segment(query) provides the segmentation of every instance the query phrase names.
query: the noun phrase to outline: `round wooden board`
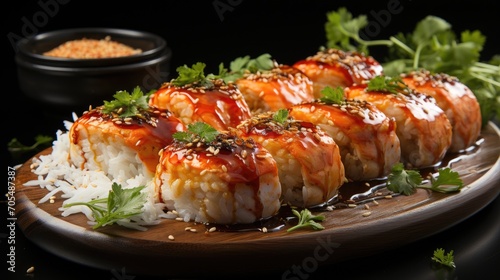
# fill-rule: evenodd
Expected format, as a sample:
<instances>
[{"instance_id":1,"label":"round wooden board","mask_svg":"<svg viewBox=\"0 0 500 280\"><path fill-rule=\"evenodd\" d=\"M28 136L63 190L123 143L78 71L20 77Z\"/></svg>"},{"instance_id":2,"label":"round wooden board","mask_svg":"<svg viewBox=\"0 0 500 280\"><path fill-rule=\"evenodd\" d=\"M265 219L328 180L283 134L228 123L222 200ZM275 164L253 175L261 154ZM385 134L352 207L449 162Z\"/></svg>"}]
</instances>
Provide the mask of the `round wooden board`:
<instances>
[{"instance_id":1,"label":"round wooden board","mask_svg":"<svg viewBox=\"0 0 500 280\"><path fill-rule=\"evenodd\" d=\"M129 273L171 277L189 277L219 275L229 275L235 273L277 271L287 272L294 266L309 265L324 265L374 254L416 241L452 226L474 214L496 198L500 191L500 132L493 123L489 123L483 130L477 145L473 149L454 158L450 163L452 169L460 174L465 186L459 193L441 194L420 189L412 196L396 196L390 199L379 199L377 204L369 202L371 216L362 216L367 210L361 204L355 208L345 208L322 212L327 217L322 223L326 229L317 231L309 230L286 231L288 225L280 230L265 233L257 231L241 232L228 232L224 231L208 232L205 225L163 219L159 225L149 227L147 231L139 231L113 225L95 231L87 223L87 218L81 213L62 218L59 208L64 200L58 197L54 203L37 203L48 191L38 187L24 187L23 183L37 178L29 168L31 160L21 166L16 175L16 214L18 224L26 237L41 247L54 254L81 264L104 269L126 269ZM185 231L187 226L194 228L197 232ZM169 240L168 235L173 235L176 240Z\"/></svg>"}]
</instances>

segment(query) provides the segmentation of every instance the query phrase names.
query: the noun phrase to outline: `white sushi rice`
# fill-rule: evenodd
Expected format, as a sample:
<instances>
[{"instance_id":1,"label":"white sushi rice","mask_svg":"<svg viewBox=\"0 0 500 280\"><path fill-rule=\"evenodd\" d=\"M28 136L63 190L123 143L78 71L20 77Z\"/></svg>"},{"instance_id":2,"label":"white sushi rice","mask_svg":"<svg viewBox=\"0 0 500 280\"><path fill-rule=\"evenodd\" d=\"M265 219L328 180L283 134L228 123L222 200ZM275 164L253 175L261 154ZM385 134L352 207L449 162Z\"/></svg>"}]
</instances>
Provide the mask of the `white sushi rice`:
<instances>
[{"instance_id":1,"label":"white sushi rice","mask_svg":"<svg viewBox=\"0 0 500 280\"><path fill-rule=\"evenodd\" d=\"M78 168L69 161L70 142L69 133L72 123L66 120L64 124L67 131L57 131L56 139L53 143L52 153L33 158L31 167L33 173L37 175L37 179L26 182L23 186L28 186L45 188L48 192L38 203L47 203L51 197L58 195L65 199L62 205L78 202L87 202L95 199L107 197L113 183L119 183L124 189L142 186L146 186L143 190L147 195L147 200L143 207L142 214L118 221L117 224L139 230L147 230L145 226L158 224L161 218L168 218L163 210L166 206L158 201L152 177L148 174L143 174L132 165L128 164L129 160L121 157L125 157L124 153L117 153L113 160L114 169L123 171L115 174L134 174L133 176L117 178L91 167L83 169ZM90 226L95 224L91 209L85 206L59 207L62 216L68 216L73 214L82 213L88 217ZM76 114L72 118L77 119Z\"/></svg>"}]
</instances>

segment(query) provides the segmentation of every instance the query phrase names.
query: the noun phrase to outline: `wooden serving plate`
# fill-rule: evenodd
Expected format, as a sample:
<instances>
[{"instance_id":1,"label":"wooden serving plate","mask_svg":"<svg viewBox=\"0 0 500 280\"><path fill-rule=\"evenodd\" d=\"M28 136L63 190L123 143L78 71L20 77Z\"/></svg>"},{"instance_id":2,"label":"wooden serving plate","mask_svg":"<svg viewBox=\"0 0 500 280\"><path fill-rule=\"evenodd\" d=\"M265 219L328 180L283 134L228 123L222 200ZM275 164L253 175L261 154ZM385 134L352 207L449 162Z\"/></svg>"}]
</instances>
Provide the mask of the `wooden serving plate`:
<instances>
[{"instance_id":1,"label":"wooden serving plate","mask_svg":"<svg viewBox=\"0 0 500 280\"><path fill-rule=\"evenodd\" d=\"M322 222L324 230L315 231L307 229L289 232L285 230L294 223L287 224L279 230L266 232L256 230L243 232L225 231L208 232L205 225L164 219L159 225L151 226L144 232L113 225L95 231L88 224L87 218L81 213L63 217L58 209L62 205L63 198L57 198L55 203L37 203L48 191L38 187L24 187L23 183L37 178L30 170L31 159L19 168L16 178L16 212L18 225L28 239L51 253L84 265L105 269L125 269L130 273L146 275L173 277L194 277L204 275L227 275L252 271L269 272L290 271L292 266L309 266L324 265L374 254L413 242L444 230L462 221L480 210L496 198L500 191L500 131L491 121L483 130L480 138L473 148L466 152L448 159L447 164L460 174L465 186L459 193L443 194L420 189L413 195L377 199L378 205L372 201L366 202L368 209L362 203L354 208L344 207L322 212L327 218ZM196 232L186 231L186 227L195 228ZM368 217L362 214L368 211L372 212ZM175 240L169 240L169 235L175 236ZM47 150L40 154L51 152Z\"/></svg>"}]
</instances>

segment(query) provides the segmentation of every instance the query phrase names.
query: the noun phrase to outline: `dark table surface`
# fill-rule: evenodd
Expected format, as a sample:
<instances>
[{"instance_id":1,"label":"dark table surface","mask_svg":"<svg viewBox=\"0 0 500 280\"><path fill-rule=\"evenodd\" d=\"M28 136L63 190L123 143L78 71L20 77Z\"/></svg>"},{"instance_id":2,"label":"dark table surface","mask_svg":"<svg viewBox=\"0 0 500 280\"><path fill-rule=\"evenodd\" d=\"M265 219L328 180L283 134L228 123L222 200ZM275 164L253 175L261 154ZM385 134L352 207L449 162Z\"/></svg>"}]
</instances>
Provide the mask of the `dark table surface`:
<instances>
[{"instance_id":1,"label":"dark table surface","mask_svg":"<svg viewBox=\"0 0 500 280\"><path fill-rule=\"evenodd\" d=\"M97 1L12 1L4 19L5 23L4 43L7 47L4 69L3 81L11 86L9 92L9 104L14 113L5 114L2 137L3 152L8 167L20 163L7 152L6 145L9 140L15 137L29 144L37 134L54 134L56 130L62 128L62 121L71 117L69 108L51 108L25 97L17 88L14 55L9 35L20 35L24 32L37 33L63 28L96 26L141 29L156 33L166 38L174 53L172 66L176 66L203 61L212 66L248 54L253 56L268 52L284 63L289 63L312 53L324 42L323 24L326 12L345 6L355 14L361 13L373 16L396 2L404 8L401 14L393 16L386 28L380 30L379 37L386 38L398 31L412 29L416 21L429 14L441 16L450 21L457 30L479 29L489 38L483 54L488 57L497 52L498 41L497 30L499 19L491 1L482 0L471 2L459 12L449 6L458 4L451 1L371 1L362 5L353 1L316 1L311 6L312 1L231 1L227 0L201 1L170 1L159 7L156 1L139 1L132 7L119 7L105 8ZM454 226L417 242L368 257L321 267L309 273L284 277L284 271L263 275L235 275L235 278L314 279L500 279L500 196L480 211ZM0 230L1 260L8 258L8 236L15 233L16 272L8 272L8 264L3 261L0 279L99 279L130 280L151 279L146 276L127 273L126 269L119 271L109 271L90 268L49 253L27 239L19 228L11 231L3 225ZM456 268L452 270L434 266L430 258L436 248L454 251ZM23 116L36 117L28 125L18 120L17 108L22 108ZM2 218L6 213L6 201L2 199ZM36 268L34 274L26 274L26 270L32 266ZM222 5L227 10L216 12L216 5ZM178 19L193 22L192 26ZM28 22L37 24L29 27Z\"/></svg>"}]
</instances>

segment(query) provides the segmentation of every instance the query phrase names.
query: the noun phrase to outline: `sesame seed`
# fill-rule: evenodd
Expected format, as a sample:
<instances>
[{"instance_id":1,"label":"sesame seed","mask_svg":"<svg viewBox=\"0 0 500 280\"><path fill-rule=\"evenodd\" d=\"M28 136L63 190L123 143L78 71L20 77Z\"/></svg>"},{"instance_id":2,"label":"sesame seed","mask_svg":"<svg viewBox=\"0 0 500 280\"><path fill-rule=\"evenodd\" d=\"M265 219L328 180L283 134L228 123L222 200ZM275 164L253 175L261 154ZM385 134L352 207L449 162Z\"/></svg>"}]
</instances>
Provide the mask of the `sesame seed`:
<instances>
[{"instance_id":1,"label":"sesame seed","mask_svg":"<svg viewBox=\"0 0 500 280\"><path fill-rule=\"evenodd\" d=\"M369 205L368 204L364 204L364 208L366 209L370 209Z\"/></svg>"},{"instance_id":2,"label":"sesame seed","mask_svg":"<svg viewBox=\"0 0 500 280\"><path fill-rule=\"evenodd\" d=\"M241 153L242 158L246 158L248 154L249 153L245 150L242 150Z\"/></svg>"},{"instance_id":3,"label":"sesame seed","mask_svg":"<svg viewBox=\"0 0 500 280\"><path fill-rule=\"evenodd\" d=\"M211 232L215 232L216 231L216 227L212 227L207 231Z\"/></svg>"},{"instance_id":4,"label":"sesame seed","mask_svg":"<svg viewBox=\"0 0 500 280\"><path fill-rule=\"evenodd\" d=\"M142 53L142 49L135 49L127 45L111 40L111 36L107 36L102 39L93 39L85 38L67 41L52 49L42 54L48 56L66 58L76 58L80 59L99 58L105 58L127 56Z\"/></svg>"},{"instance_id":5,"label":"sesame seed","mask_svg":"<svg viewBox=\"0 0 500 280\"><path fill-rule=\"evenodd\" d=\"M265 227L263 227L262 230L262 232L267 233L268 231L269 230Z\"/></svg>"},{"instance_id":6,"label":"sesame seed","mask_svg":"<svg viewBox=\"0 0 500 280\"><path fill-rule=\"evenodd\" d=\"M228 169L227 168L225 165L222 165L221 167L224 172L227 172Z\"/></svg>"},{"instance_id":7,"label":"sesame seed","mask_svg":"<svg viewBox=\"0 0 500 280\"><path fill-rule=\"evenodd\" d=\"M353 208L354 208L358 205L354 204L348 204L348 207Z\"/></svg>"},{"instance_id":8,"label":"sesame seed","mask_svg":"<svg viewBox=\"0 0 500 280\"><path fill-rule=\"evenodd\" d=\"M374 200L373 199L373 203L376 205L379 205L378 201Z\"/></svg>"},{"instance_id":9,"label":"sesame seed","mask_svg":"<svg viewBox=\"0 0 500 280\"><path fill-rule=\"evenodd\" d=\"M385 197L386 199L390 199L394 197L391 195L386 195Z\"/></svg>"},{"instance_id":10,"label":"sesame seed","mask_svg":"<svg viewBox=\"0 0 500 280\"><path fill-rule=\"evenodd\" d=\"M175 239L173 235L169 235L168 238L170 240L174 240Z\"/></svg>"},{"instance_id":11,"label":"sesame seed","mask_svg":"<svg viewBox=\"0 0 500 280\"><path fill-rule=\"evenodd\" d=\"M26 272L26 273L30 274L34 272L35 269L34 266L32 266L28 268Z\"/></svg>"},{"instance_id":12,"label":"sesame seed","mask_svg":"<svg viewBox=\"0 0 500 280\"><path fill-rule=\"evenodd\" d=\"M370 216L372 214L369 210L368 212L365 212L361 215L364 217Z\"/></svg>"}]
</instances>

